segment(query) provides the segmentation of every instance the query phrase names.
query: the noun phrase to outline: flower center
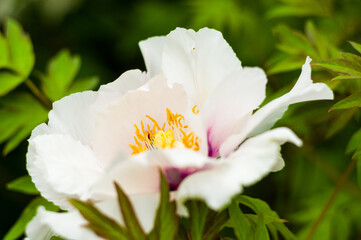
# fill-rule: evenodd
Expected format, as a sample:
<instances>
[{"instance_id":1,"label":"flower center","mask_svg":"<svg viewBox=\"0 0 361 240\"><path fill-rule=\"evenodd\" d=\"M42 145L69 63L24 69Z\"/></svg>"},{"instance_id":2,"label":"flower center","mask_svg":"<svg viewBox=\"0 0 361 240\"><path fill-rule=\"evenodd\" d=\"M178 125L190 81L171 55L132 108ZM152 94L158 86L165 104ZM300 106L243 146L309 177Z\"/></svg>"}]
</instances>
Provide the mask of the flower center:
<instances>
[{"instance_id":1,"label":"flower center","mask_svg":"<svg viewBox=\"0 0 361 240\"><path fill-rule=\"evenodd\" d=\"M177 148L181 148L183 147L191 149L195 151L199 151L199 143L200 139L191 131L185 123L185 119L183 115L177 113L173 114L170 109L166 108L167 120L161 128L158 122L151 117L147 115L146 116L153 124L152 126L147 123L146 127L142 120L139 126L134 123L135 129L135 134L134 138L135 144L129 144L129 145L133 151L132 155L148 150L156 149ZM194 106L192 110L195 112L196 105Z\"/></svg>"}]
</instances>

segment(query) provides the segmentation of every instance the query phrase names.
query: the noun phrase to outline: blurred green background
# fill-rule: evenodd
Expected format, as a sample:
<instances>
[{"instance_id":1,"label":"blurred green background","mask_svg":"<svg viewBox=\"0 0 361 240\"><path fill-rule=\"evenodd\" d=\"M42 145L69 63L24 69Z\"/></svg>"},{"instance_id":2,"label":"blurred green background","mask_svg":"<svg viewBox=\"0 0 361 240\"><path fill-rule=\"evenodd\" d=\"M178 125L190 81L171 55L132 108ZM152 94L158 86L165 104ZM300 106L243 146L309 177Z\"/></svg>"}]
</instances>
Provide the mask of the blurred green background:
<instances>
[{"instance_id":1,"label":"blurred green background","mask_svg":"<svg viewBox=\"0 0 361 240\"><path fill-rule=\"evenodd\" d=\"M97 88L101 84L115 80L124 71L137 68L146 70L137 44L140 40L157 35L165 35L177 27L198 29L204 27L214 28L221 31L238 56L244 66L260 66L266 70L269 81L267 88L269 100L289 90L297 79L306 56L312 56L314 63L341 57L340 52L351 52L359 55L347 41L351 41L361 43L361 1L357 0L254 0L220 0L167 1L83 0L0 0L0 17L3 33L6 19L10 16L21 24L25 32L30 35L36 57L34 69L29 77L35 85L40 86L42 82L41 72L46 72L48 62L62 49L66 48L73 54L79 55L81 59L81 66L76 79L98 76L86 86ZM346 80L330 81L337 73L315 65L313 69L313 80L328 83L335 90L335 100L314 102L292 106L281 121L277 125L291 127L304 141L304 146L300 149L287 144L282 151L287 164L283 171L272 174L259 183L247 189L245 194L263 199L284 218L290 220L288 225L302 240L306 237L315 221L328 201L340 178L351 160L351 154L345 154L347 146L353 150L349 142L354 133L360 128L360 111L357 106L328 112L332 105L343 98L361 91L360 78ZM317 228L313 239L361 239L361 192L357 180L356 171L353 171L328 209L326 214ZM25 138L29 136L29 129L12 150L5 146L13 138L1 136L0 183L0 204L1 208L0 229L0 236L4 236L20 215L23 209L33 197L5 189L7 183L26 174L25 159L27 144ZM0 109L7 104L9 96L25 91L29 92L27 84L19 84L12 92L0 98ZM360 145L361 135L352 144Z\"/></svg>"}]
</instances>

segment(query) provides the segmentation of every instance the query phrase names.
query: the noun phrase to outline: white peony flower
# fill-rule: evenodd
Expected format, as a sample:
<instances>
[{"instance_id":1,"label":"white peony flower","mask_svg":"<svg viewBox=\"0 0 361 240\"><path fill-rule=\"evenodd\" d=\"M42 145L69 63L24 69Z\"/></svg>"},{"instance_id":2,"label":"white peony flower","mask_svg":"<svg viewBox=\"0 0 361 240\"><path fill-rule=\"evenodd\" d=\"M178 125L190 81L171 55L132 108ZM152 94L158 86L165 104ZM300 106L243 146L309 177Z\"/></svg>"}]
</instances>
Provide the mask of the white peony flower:
<instances>
[{"instance_id":1,"label":"white peony flower","mask_svg":"<svg viewBox=\"0 0 361 240\"><path fill-rule=\"evenodd\" d=\"M311 58L307 58L298 81L290 92L256 110L265 98L266 75L262 69L242 67L234 52L219 32L206 28L196 31L177 28L165 37L156 37L140 42L148 73L133 70L125 73L114 82L103 86L96 92L90 91L74 94L55 102L49 116L49 124L41 124L34 130L30 139L27 160L28 171L37 187L43 196L69 212L54 213L39 209L38 214L28 226L27 233L29 239L44 239L53 233L70 239L100 239L82 226L86 221L67 202L67 198L91 199L97 202L98 207L113 218L122 221L116 201L113 181L117 182L129 196L139 219L146 233L152 229L156 210L159 203L159 168L163 172L170 186L172 198L178 202L178 214L188 215L183 203L188 199L194 198L203 199L211 209L218 210L224 206L246 186L252 185L270 172L280 170L284 165L279 146L288 141L300 146L301 142L290 129L284 128L269 130L291 104L304 101L333 98L332 91L324 84L311 82Z\"/></svg>"}]
</instances>

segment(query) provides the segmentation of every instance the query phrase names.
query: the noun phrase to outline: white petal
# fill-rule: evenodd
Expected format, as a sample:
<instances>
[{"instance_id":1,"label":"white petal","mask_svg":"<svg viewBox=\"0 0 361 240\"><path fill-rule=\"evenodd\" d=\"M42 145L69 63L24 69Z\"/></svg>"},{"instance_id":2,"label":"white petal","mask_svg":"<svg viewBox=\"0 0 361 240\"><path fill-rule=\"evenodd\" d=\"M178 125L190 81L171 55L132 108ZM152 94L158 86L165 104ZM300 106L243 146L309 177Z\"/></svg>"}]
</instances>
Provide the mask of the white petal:
<instances>
[{"instance_id":1,"label":"white petal","mask_svg":"<svg viewBox=\"0 0 361 240\"><path fill-rule=\"evenodd\" d=\"M267 80L266 75L262 69L258 68L249 68L247 67L229 77L218 87L216 92L210 96L209 100L207 100L203 109L202 110L207 126L208 140L212 154L214 157L218 156L218 151L221 144L231 135L239 132L241 127L245 125L253 110L255 109L261 104L265 97L265 87Z\"/></svg>"},{"instance_id":2,"label":"white petal","mask_svg":"<svg viewBox=\"0 0 361 240\"><path fill-rule=\"evenodd\" d=\"M111 103L121 98L129 91L137 89L146 83L149 79L146 73L144 73L139 70L130 70L125 72L119 77L116 80L105 85L100 86L95 104L98 111L102 109Z\"/></svg>"},{"instance_id":3,"label":"white petal","mask_svg":"<svg viewBox=\"0 0 361 240\"><path fill-rule=\"evenodd\" d=\"M127 194L132 195L132 194L153 193L159 192L159 161L150 157L153 156L147 152L135 155L128 159L120 159L118 163L113 163L111 169L103 175L103 176L91 189L85 199L101 200L116 196L114 188L114 182L117 182Z\"/></svg>"},{"instance_id":4,"label":"white petal","mask_svg":"<svg viewBox=\"0 0 361 240\"><path fill-rule=\"evenodd\" d=\"M110 103L120 98L128 91L136 89L145 84L148 79L145 73L143 73L139 70L130 70L121 75L117 80L106 85L101 86L98 92L88 91L72 94L53 103L53 108L49 113L49 121L48 125L42 124L32 132L32 137L42 134L58 133L71 136L86 145L90 145L94 126L94 119L98 111L105 107Z\"/></svg>"},{"instance_id":5,"label":"white petal","mask_svg":"<svg viewBox=\"0 0 361 240\"><path fill-rule=\"evenodd\" d=\"M127 195L130 201L136 214L136 216L145 232L148 233L153 229L154 221L156 216L156 212L158 207L160 198L159 192L155 194L143 194ZM106 200L95 204L102 212L115 220L120 224L124 226L124 222L122 218L118 203L115 196ZM113 190L115 193L115 188Z\"/></svg>"},{"instance_id":6,"label":"white petal","mask_svg":"<svg viewBox=\"0 0 361 240\"><path fill-rule=\"evenodd\" d=\"M120 100L112 104L103 111L98 114L96 121L94 136L93 148L98 158L106 165L116 158L119 153L123 152L130 155L132 151L128 144L134 144L135 129L134 125L140 126L142 120L146 128L148 123L152 128L153 122L145 116L148 115L157 121L161 127L166 121L166 109L168 108L174 113L185 113L187 109L187 101L186 94L182 86L177 84L170 88L168 87L165 79L160 76L151 79L148 84L141 89L129 92Z\"/></svg>"},{"instance_id":7,"label":"white petal","mask_svg":"<svg viewBox=\"0 0 361 240\"><path fill-rule=\"evenodd\" d=\"M117 182L127 194L131 195L159 193L160 189L160 182L159 171L170 167L182 169L189 168L200 169L206 167L213 167L214 162L204 155L189 149L167 149L165 150L157 150L149 151L137 154L126 160L122 159L115 163L112 166L109 170L92 188L88 195L85 199L101 200L116 196L115 195L114 186L114 182Z\"/></svg>"},{"instance_id":8,"label":"white petal","mask_svg":"<svg viewBox=\"0 0 361 240\"><path fill-rule=\"evenodd\" d=\"M81 197L87 190L97 179L102 173L102 168L99 164L90 148L84 145L68 136L64 135L53 134L51 135L41 135L29 140L29 147L27 155L27 168L31 177L37 188L45 198L64 208L69 208L69 203L65 200L69 197Z\"/></svg>"},{"instance_id":9,"label":"white petal","mask_svg":"<svg viewBox=\"0 0 361 240\"><path fill-rule=\"evenodd\" d=\"M206 28L201 29L197 32L180 28L178 28L167 35L165 40L162 59L163 71L170 83L182 83L187 91L193 99L201 106L209 95L216 90L217 86L228 76L232 73L241 69L241 64L233 51L220 32Z\"/></svg>"},{"instance_id":10,"label":"white petal","mask_svg":"<svg viewBox=\"0 0 361 240\"><path fill-rule=\"evenodd\" d=\"M148 72L151 77L162 73L162 56L165 37L152 37L150 38L139 42L139 44L145 63Z\"/></svg>"},{"instance_id":11,"label":"white petal","mask_svg":"<svg viewBox=\"0 0 361 240\"><path fill-rule=\"evenodd\" d=\"M60 236L67 239L78 240L100 240L103 239L96 236L96 235L86 228L85 229L86 220L76 211L65 213L58 213L54 212L46 211L44 207L39 207L36 215L32 221L28 224L26 230L26 234L29 240L49 240L53 236Z\"/></svg>"},{"instance_id":12,"label":"white petal","mask_svg":"<svg viewBox=\"0 0 361 240\"><path fill-rule=\"evenodd\" d=\"M49 113L49 121L48 126L51 132L67 135L71 136L86 145L90 145L91 136L93 131L94 120L95 110L93 105L97 97L97 93L92 91L86 91L84 92L72 94L57 101L53 103L53 109Z\"/></svg>"},{"instance_id":13,"label":"white petal","mask_svg":"<svg viewBox=\"0 0 361 240\"><path fill-rule=\"evenodd\" d=\"M311 79L311 68L310 63L311 59L307 56L306 62L302 68L302 72L297 82L290 92L270 102L256 112L249 120L242 130L237 134L233 135L226 140L220 148L220 152L222 156L226 156L231 152L248 136L254 136L272 127L277 120L282 117L290 104L307 101L327 99L333 99L333 92L326 84L320 83L313 83Z\"/></svg>"},{"instance_id":14,"label":"white petal","mask_svg":"<svg viewBox=\"0 0 361 240\"><path fill-rule=\"evenodd\" d=\"M218 210L231 201L231 198L242 191L242 186L248 186L258 181L274 169L280 159L280 145L288 141L300 146L301 141L294 135L292 131L286 128L278 128L249 139L243 143L237 151L233 153L226 159L219 159L219 166L194 174L185 179L179 187L177 195L178 201L182 209L182 205L187 199L194 198L199 198L205 200L209 207L215 210Z\"/></svg>"}]
</instances>

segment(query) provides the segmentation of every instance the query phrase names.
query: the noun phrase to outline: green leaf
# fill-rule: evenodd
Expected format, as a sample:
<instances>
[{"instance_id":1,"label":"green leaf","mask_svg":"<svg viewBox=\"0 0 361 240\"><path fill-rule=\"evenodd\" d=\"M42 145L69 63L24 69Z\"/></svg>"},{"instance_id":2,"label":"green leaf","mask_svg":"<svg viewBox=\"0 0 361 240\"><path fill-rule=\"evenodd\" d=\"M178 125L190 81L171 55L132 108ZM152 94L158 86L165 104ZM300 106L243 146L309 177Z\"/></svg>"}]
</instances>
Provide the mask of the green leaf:
<instances>
[{"instance_id":1,"label":"green leaf","mask_svg":"<svg viewBox=\"0 0 361 240\"><path fill-rule=\"evenodd\" d=\"M0 98L0 143L9 140L4 149L3 153L6 154L12 150L23 140L30 135L31 131L35 127L39 124L47 120L48 110L46 109L36 100L30 94L26 93L14 93Z\"/></svg>"},{"instance_id":2,"label":"green leaf","mask_svg":"<svg viewBox=\"0 0 361 240\"><path fill-rule=\"evenodd\" d=\"M12 69L22 76L24 81L30 73L33 67L35 62L35 58L31 41L29 36L25 34L20 24L14 20L8 18L6 25L6 34L10 55L10 64Z\"/></svg>"},{"instance_id":3,"label":"green leaf","mask_svg":"<svg viewBox=\"0 0 361 240\"><path fill-rule=\"evenodd\" d=\"M198 240L202 239L203 233L205 226L207 218L208 211L208 207L206 205L203 201L195 200L189 200L191 201L187 201L185 205L186 205L189 211L190 216L189 217L189 233L191 237L192 240Z\"/></svg>"},{"instance_id":4,"label":"green leaf","mask_svg":"<svg viewBox=\"0 0 361 240\"><path fill-rule=\"evenodd\" d=\"M255 239L269 240L269 235L265 224L264 221L263 213L261 212L258 217L257 226L256 224L255 233Z\"/></svg>"},{"instance_id":5,"label":"green leaf","mask_svg":"<svg viewBox=\"0 0 361 240\"><path fill-rule=\"evenodd\" d=\"M14 180L7 184L7 189L13 191L15 191L27 194L32 194L36 195L39 194L39 193L31 179L32 178L28 175L24 175L26 176L23 176Z\"/></svg>"},{"instance_id":6,"label":"green leaf","mask_svg":"<svg viewBox=\"0 0 361 240\"><path fill-rule=\"evenodd\" d=\"M345 59L332 59L330 60L315 63L312 65L315 65L323 67L335 72L345 74L356 77L361 77L361 72L355 69L356 65L355 66L349 63L351 62Z\"/></svg>"},{"instance_id":7,"label":"green leaf","mask_svg":"<svg viewBox=\"0 0 361 240\"><path fill-rule=\"evenodd\" d=\"M76 55L72 57L69 50L63 49L52 58L49 62L47 66L47 70L45 75L41 75L42 87L45 94L53 101L58 100L66 95L80 68L81 62L80 57Z\"/></svg>"},{"instance_id":8,"label":"green leaf","mask_svg":"<svg viewBox=\"0 0 361 240\"><path fill-rule=\"evenodd\" d=\"M41 197L37 197L29 203L27 207L24 209L16 223L13 225L6 235L5 234L4 240L13 240L17 239L24 233L26 226L32 219L36 214L38 206L43 206L49 211L57 211L60 209L59 208L50 202L49 202L45 199Z\"/></svg>"},{"instance_id":9,"label":"green leaf","mask_svg":"<svg viewBox=\"0 0 361 240\"><path fill-rule=\"evenodd\" d=\"M75 81L74 82L68 91L66 95L69 95L73 93L80 92L93 89L97 86L99 82L99 78L97 77L88 77L90 78L78 79Z\"/></svg>"},{"instance_id":10,"label":"green leaf","mask_svg":"<svg viewBox=\"0 0 361 240\"><path fill-rule=\"evenodd\" d=\"M357 180L359 186L361 187L361 148L359 148L355 153L353 156L354 160L355 158L357 162L356 163Z\"/></svg>"},{"instance_id":11,"label":"green leaf","mask_svg":"<svg viewBox=\"0 0 361 240\"><path fill-rule=\"evenodd\" d=\"M350 43L355 50L357 50L361 55L361 44L359 44L355 42L350 41Z\"/></svg>"},{"instance_id":12,"label":"green leaf","mask_svg":"<svg viewBox=\"0 0 361 240\"><path fill-rule=\"evenodd\" d=\"M343 109L347 109L357 107L361 107L361 91L360 93L356 93L338 102L330 108L330 111L335 110Z\"/></svg>"},{"instance_id":13,"label":"green leaf","mask_svg":"<svg viewBox=\"0 0 361 240\"><path fill-rule=\"evenodd\" d=\"M361 128L353 134L348 144L346 149L346 153L350 153L354 151L358 148L361 148Z\"/></svg>"},{"instance_id":14,"label":"green leaf","mask_svg":"<svg viewBox=\"0 0 361 240\"><path fill-rule=\"evenodd\" d=\"M252 209L255 213L259 214L263 214L263 220L264 222L268 215L269 216L276 219L281 222L277 222L269 223L280 232L284 238L288 240L292 240L296 239L295 235L282 223L283 219L280 219L277 213L271 209L267 203L259 199L249 197L249 196L242 195L235 198L236 202L240 203Z\"/></svg>"},{"instance_id":15,"label":"green leaf","mask_svg":"<svg viewBox=\"0 0 361 240\"><path fill-rule=\"evenodd\" d=\"M287 222L287 220L272 216L266 215L264 215L264 220L265 224L276 223L283 223ZM250 220L255 221L253 222L257 222L258 218L258 215L252 214L244 214L244 216Z\"/></svg>"},{"instance_id":16,"label":"green leaf","mask_svg":"<svg viewBox=\"0 0 361 240\"><path fill-rule=\"evenodd\" d=\"M227 209L218 213L214 212L212 212L209 214L208 214L205 231L203 235L203 240L211 240L216 239L216 237L222 229L223 227L229 219L228 209L227 211Z\"/></svg>"},{"instance_id":17,"label":"green leaf","mask_svg":"<svg viewBox=\"0 0 361 240\"><path fill-rule=\"evenodd\" d=\"M238 240L247 240L252 238L251 225L249 221L242 212L238 205L234 200L230 206L229 205L229 210L230 222L233 228Z\"/></svg>"},{"instance_id":18,"label":"green leaf","mask_svg":"<svg viewBox=\"0 0 361 240\"><path fill-rule=\"evenodd\" d=\"M9 54L10 56L8 45L6 40L4 36L0 33L0 68L3 68L8 66L9 62Z\"/></svg>"},{"instance_id":19,"label":"green leaf","mask_svg":"<svg viewBox=\"0 0 361 240\"><path fill-rule=\"evenodd\" d=\"M160 172L161 184L161 194L160 205L157 211L156 217L153 230L150 232L149 237L150 239L159 240L167 240L176 239L178 231L179 219L176 213L176 203L169 200L169 187L167 182L162 172Z\"/></svg>"},{"instance_id":20,"label":"green leaf","mask_svg":"<svg viewBox=\"0 0 361 240\"><path fill-rule=\"evenodd\" d=\"M349 122L355 114L356 112L356 108L353 108L344 110L343 111L342 115L336 115L336 119L332 122L328 129L329 129L326 136L327 139L335 135L335 134L339 132L346 127Z\"/></svg>"},{"instance_id":21,"label":"green leaf","mask_svg":"<svg viewBox=\"0 0 361 240\"><path fill-rule=\"evenodd\" d=\"M326 35L321 34L316 28L312 21L307 21L306 25L305 30L307 37L312 44L313 44L317 51L319 60L320 59L326 59L339 57L339 51L331 42L330 44L330 40L325 38Z\"/></svg>"},{"instance_id":22,"label":"green leaf","mask_svg":"<svg viewBox=\"0 0 361 240\"><path fill-rule=\"evenodd\" d=\"M0 74L0 96L3 96L7 94L15 88L24 81L24 78L20 76L10 72L6 71L1 71Z\"/></svg>"},{"instance_id":23,"label":"green leaf","mask_svg":"<svg viewBox=\"0 0 361 240\"><path fill-rule=\"evenodd\" d=\"M305 35L301 33L291 29L286 26L282 25L278 25L274 30L274 33L278 35L281 40L281 43L277 45L277 48L284 52L289 54L292 55L299 55L303 56L306 55L310 56L314 59L318 55L314 48L310 42Z\"/></svg>"},{"instance_id":24,"label":"green leaf","mask_svg":"<svg viewBox=\"0 0 361 240\"><path fill-rule=\"evenodd\" d=\"M295 0L291 1L283 1L283 5L277 5L270 10L267 14L267 18L275 18L295 16L295 17L316 16L329 16L332 11L332 2L328 1L324 1L320 2L311 0Z\"/></svg>"},{"instance_id":25,"label":"green leaf","mask_svg":"<svg viewBox=\"0 0 361 240\"><path fill-rule=\"evenodd\" d=\"M128 240L132 238L128 233L126 229L121 226L114 220L108 217L97 209L93 204L89 202L84 202L79 200L73 199L69 199L70 203L77 209L78 209L81 214L88 222L86 227L90 229L99 236L104 238L108 240Z\"/></svg>"},{"instance_id":26,"label":"green leaf","mask_svg":"<svg viewBox=\"0 0 361 240\"><path fill-rule=\"evenodd\" d=\"M124 192L116 182L115 185L118 198L118 202L124 222L131 236L135 239L146 239L146 236L137 218L136 214L130 201Z\"/></svg>"},{"instance_id":27,"label":"green leaf","mask_svg":"<svg viewBox=\"0 0 361 240\"><path fill-rule=\"evenodd\" d=\"M271 75L274 74L291 71L300 69L300 67L304 64L305 60L305 58L296 56L297 57L281 56L270 60L267 64L270 66L267 70L267 74Z\"/></svg>"}]
</instances>

